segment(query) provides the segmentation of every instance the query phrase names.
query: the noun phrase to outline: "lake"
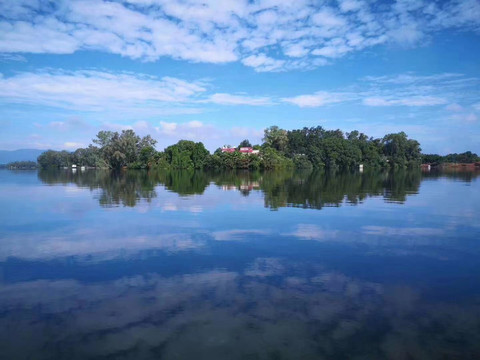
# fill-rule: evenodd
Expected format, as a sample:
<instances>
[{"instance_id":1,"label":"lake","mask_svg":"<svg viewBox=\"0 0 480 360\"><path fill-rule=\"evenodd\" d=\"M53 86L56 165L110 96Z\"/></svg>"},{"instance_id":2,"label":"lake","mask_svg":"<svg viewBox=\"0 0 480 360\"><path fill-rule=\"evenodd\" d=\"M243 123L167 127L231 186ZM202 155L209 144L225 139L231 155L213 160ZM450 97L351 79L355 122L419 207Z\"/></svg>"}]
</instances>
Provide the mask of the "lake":
<instances>
[{"instance_id":1,"label":"lake","mask_svg":"<svg viewBox=\"0 0 480 360\"><path fill-rule=\"evenodd\" d=\"M0 171L0 312L0 359L480 359L480 172L450 173L399 171L394 173L254 172L209 173L204 172L128 171Z\"/></svg>"}]
</instances>

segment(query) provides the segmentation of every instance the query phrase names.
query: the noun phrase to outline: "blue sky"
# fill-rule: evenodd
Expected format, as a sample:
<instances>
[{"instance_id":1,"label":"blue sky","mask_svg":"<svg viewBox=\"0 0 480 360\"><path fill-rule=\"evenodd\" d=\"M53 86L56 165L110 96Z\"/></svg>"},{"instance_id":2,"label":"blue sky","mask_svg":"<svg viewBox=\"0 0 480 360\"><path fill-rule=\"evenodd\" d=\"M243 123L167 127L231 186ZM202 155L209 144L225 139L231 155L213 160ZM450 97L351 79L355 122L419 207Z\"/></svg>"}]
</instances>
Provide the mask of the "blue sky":
<instances>
[{"instance_id":1,"label":"blue sky","mask_svg":"<svg viewBox=\"0 0 480 360\"><path fill-rule=\"evenodd\" d=\"M244 138L260 143L264 128L274 125L290 129L321 125L327 129L358 130L376 138L392 132L404 131L412 138L419 140L425 153L480 152L480 1L379 1L356 0L322 1L283 1L277 0L245 1L185 0L73 1L5 0L0 6L0 149L47 148L72 150L87 145L99 130L119 130L131 128L143 135L148 133L158 140L158 150L181 139L201 140L211 150L226 144L236 145Z\"/></svg>"}]
</instances>

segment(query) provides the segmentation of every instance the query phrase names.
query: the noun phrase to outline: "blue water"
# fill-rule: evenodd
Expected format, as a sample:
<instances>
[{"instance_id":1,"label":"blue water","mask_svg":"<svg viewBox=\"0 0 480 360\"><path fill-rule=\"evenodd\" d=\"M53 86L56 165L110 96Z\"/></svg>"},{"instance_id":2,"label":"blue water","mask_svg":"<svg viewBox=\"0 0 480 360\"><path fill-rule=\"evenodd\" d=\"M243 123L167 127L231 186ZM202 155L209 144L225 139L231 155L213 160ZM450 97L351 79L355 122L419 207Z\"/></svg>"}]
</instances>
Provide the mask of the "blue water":
<instances>
[{"instance_id":1,"label":"blue water","mask_svg":"<svg viewBox=\"0 0 480 360\"><path fill-rule=\"evenodd\" d=\"M453 174L409 172L352 174L312 172L230 173L156 172L60 171L46 172L1 170L0 179L0 359L480 359L480 183L478 173Z\"/></svg>"}]
</instances>

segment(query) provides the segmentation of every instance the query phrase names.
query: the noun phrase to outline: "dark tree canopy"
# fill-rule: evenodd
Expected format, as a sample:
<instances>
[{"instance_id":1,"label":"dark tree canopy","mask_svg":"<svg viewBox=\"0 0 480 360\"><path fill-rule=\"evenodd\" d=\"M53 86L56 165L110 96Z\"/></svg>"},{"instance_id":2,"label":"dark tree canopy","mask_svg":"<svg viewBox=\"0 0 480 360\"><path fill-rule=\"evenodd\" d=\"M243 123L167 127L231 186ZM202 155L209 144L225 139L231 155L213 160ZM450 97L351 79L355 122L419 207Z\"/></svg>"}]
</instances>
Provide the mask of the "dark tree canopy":
<instances>
[{"instance_id":1,"label":"dark tree canopy","mask_svg":"<svg viewBox=\"0 0 480 360\"><path fill-rule=\"evenodd\" d=\"M252 145L248 139L244 139L239 145L238 148L245 147L252 147Z\"/></svg>"},{"instance_id":2,"label":"dark tree canopy","mask_svg":"<svg viewBox=\"0 0 480 360\"><path fill-rule=\"evenodd\" d=\"M425 163L431 164L454 163L471 163L480 162L480 157L476 153L472 153L473 152L469 151L460 154L454 153L443 156L435 154L426 154L422 155L422 162Z\"/></svg>"}]
</instances>

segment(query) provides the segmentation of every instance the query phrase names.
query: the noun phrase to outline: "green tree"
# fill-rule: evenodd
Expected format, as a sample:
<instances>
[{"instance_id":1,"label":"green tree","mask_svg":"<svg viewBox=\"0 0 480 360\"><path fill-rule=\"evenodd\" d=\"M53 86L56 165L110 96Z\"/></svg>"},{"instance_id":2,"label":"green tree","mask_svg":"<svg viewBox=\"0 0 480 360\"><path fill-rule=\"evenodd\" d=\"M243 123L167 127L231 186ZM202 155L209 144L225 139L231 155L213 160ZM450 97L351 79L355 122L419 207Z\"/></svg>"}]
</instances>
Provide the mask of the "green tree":
<instances>
[{"instance_id":1,"label":"green tree","mask_svg":"<svg viewBox=\"0 0 480 360\"><path fill-rule=\"evenodd\" d=\"M264 135L263 140L266 146L274 149L281 152L285 152L287 148L288 143L288 139L287 130L281 129L277 126L272 126L264 130Z\"/></svg>"},{"instance_id":2,"label":"green tree","mask_svg":"<svg viewBox=\"0 0 480 360\"><path fill-rule=\"evenodd\" d=\"M202 169L206 166L207 159L210 154L208 150L205 147L202 142L199 142L194 145L192 152L191 158L193 162L195 170L196 169Z\"/></svg>"},{"instance_id":3,"label":"green tree","mask_svg":"<svg viewBox=\"0 0 480 360\"><path fill-rule=\"evenodd\" d=\"M117 132L105 131L100 131L97 135L93 142L101 147L99 150L101 158L105 164L112 168L119 168L124 166L128 166L133 168L146 167L149 161L144 158L148 154L154 157L154 147L157 142L148 135L142 138L135 133L134 131L129 129L130 130L123 130L121 134Z\"/></svg>"},{"instance_id":4,"label":"green tree","mask_svg":"<svg viewBox=\"0 0 480 360\"><path fill-rule=\"evenodd\" d=\"M248 139L243 139L245 140L241 141L238 147L238 149L244 147L252 147L252 145Z\"/></svg>"},{"instance_id":5,"label":"green tree","mask_svg":"<svg viewBox=\"0 0 480 360\"><path fill-rule=\"evenodd\" d=\"M415 140L410 140L404 132L385 135L382 140L383 146L383 152L391 166L397 166L404 167L415 163L421 161L421 149L419 143Z\"/></svg>"},{"instance_id":6,"label":"green tree","mask_svg":"<svg viewBox=\"0 0 480 360\"><path fill-rule=\"evenodd\" d=\"M270 147L266 147L266 148L262 150L262 167L265 169L291 168L295 166L292 160L284 156L275 149Z\"/></svg>"},{"instance_id":7,"label":"green tree","mask_svg":"<svg viewBox=\"0 0 480 360\"><path fill-rule=\"evenodd\" d=\"M166 155L168 163L174 168L183 169L192 168L201 169L205 167L207 163L207 160L210 155L208 151L201 142L197 143L191 141L185 140L180 140L177 144L169 146L165 150Z\"/></svg>"},{"instance_id":8,"label":"green tree","mask_svg":"<svg viewBox=\"0 0 480 360\"><path fill-rule=\"evenodd\" d=\"M66 151L60 151L48 150L40 155L37 159L38 164L43 168L49 168L70 167L73 163L72 155Z\"/></svg>"}]
</instances>

